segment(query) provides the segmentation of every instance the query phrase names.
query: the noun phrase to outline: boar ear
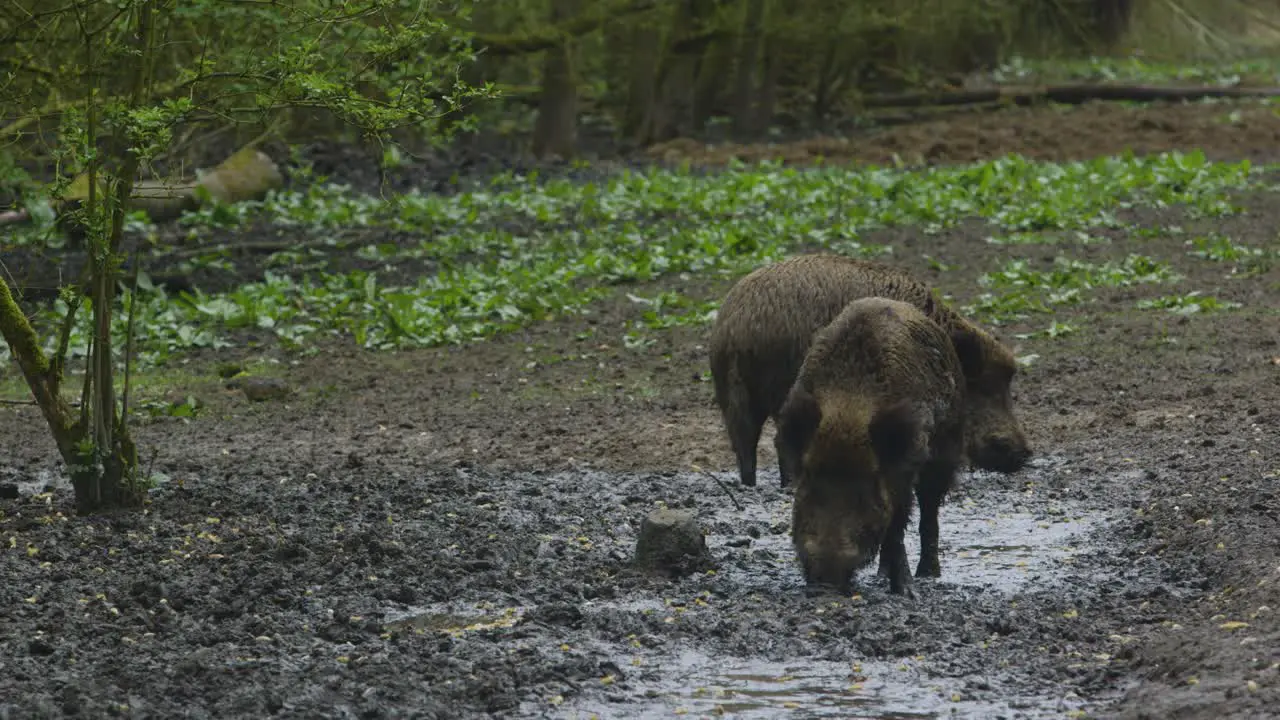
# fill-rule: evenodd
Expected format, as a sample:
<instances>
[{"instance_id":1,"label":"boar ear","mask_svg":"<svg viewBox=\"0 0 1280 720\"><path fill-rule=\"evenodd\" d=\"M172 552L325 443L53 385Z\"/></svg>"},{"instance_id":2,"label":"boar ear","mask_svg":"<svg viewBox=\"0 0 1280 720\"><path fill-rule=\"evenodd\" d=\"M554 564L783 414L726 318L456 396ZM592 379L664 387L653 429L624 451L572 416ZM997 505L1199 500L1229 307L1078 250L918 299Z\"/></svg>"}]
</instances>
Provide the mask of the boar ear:
<instances>
[{"instance_id":1,"label":"boar ear","mask_svg":"<svg viewBox=\"0 0 1280 720\"><path fill-rule=\"evenodd\" d=\"M805 446L819 425L822 417L821 409L813 394L805 390L797 388L789 397L779 414L780 421L777 432L783 443L798 451Z\"/></svg>"},{"instance_id":2,"label":"boar ear","mask_svg":"<svg viewBox=\"0 0 1280 720\"><path fill-rule=\"evenodd\" d=\"M919 428L919 423L912 405L909 401L904 400L877 411L870 421L868 428L869 437L877 458L882 465L893 465L905 460L914 449Z\"/></svg>"},{"instance_id":3,"label":"boar ear","mask_svg":"<svg viewBox=\"0 0 1280 720\"><path fill-rule=\"evenodd\" d=\"M983 350L981 341L977 334L966 330L953 330L950 335L953 346L958 357L963 371L966 377L971 378L978 377L983 369Z\"/></svg>"}]
</instances>

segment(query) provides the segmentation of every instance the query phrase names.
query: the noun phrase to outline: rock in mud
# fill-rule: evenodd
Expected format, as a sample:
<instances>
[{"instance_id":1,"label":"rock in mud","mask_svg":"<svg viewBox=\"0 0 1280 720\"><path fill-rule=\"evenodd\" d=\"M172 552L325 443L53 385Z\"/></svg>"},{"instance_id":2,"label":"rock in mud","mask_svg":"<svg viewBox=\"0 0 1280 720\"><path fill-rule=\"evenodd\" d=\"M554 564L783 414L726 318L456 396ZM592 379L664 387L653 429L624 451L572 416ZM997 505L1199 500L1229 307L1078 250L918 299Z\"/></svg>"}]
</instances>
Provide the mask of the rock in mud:
<instances>
[{"instance_id":1,"label":"rock in mud","mask_svg":"<svg viewBox=\"0 0 1280 720\"><path fill-rule=\"evenodd\" d=\"M287 398L291 393L291 389L288 383L281 378L267 377L257 377L247 376L236 378L226 384L229 389L239 389L251 402L259 402L271 400L279 400Z\"/></svg>"},{"instance_id":2,"label":"rock in mud","mask_svg":"<svg viewBox=\"0 0 1280 720\"><path fill-rule=\"evenodd\" d=\"M710 558L704 535L693 514L687 511L660 509L650 513L642 522L636 546L634 566L645 571L658 573L673 577L686 575L710 564Z\"/></svg>"}]
</instances>

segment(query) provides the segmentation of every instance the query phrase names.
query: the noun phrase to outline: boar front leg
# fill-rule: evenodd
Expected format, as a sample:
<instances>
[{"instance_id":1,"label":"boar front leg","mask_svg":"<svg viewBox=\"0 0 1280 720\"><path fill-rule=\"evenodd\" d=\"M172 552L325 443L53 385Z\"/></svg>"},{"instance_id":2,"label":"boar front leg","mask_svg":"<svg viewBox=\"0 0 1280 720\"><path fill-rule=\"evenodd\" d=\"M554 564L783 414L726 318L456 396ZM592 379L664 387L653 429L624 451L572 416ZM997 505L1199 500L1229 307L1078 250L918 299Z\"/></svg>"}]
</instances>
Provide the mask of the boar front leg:
<instances>
[{"instance_id":1,"label":"boar front leg","mask_svg":"<svg viewBox=\"0 0 1280 720\"><path fill-rule=\"evenodd\" d=\"M920 555L916 571L916 577L941 577L939 551L939 510L952 484L956 470L955 464L947 462L935 461L928 464L921 470L916 491L919 508L919 533L921 545Z\"/></svg>"},{"instance_id":2,"label":"boar front leg","mask_svg":"<svg viewBox=\"0 0 1280 720\"><path fill-rule=\"evenodd\" d=\"M882 541L880 549L880 564L887 567L891 593L911 598L915 597L904 541L905 532L909 519L911 506L908 500L895 513L885 537Z\"/></svg>"}]
</instances>

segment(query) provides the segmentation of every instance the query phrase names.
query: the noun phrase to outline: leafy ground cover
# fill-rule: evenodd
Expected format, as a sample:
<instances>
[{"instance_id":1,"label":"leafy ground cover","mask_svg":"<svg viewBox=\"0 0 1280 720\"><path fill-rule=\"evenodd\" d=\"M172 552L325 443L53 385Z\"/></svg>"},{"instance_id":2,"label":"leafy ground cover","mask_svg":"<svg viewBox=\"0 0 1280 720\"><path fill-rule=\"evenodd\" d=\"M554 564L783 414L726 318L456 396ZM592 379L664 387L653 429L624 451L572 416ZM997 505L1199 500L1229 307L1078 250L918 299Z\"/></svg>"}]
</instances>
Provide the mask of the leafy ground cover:
<instances>
[{"instance_id":1,"label":"leafy ground cover","mask_svg":"<svg viewBox=\"0 0 1280 720\"><path fill-rule=\"evenodd\" d=\"M1014 58L990 73L990 79L1000 84L1013 84L1039 82L1101 82L1163 85L1171 83L1219 86L1253 85L1260 86L1274 86L1280 77L1280 64L1273 59L1259 58L1190 65L1152 60L1137 56L1125 58L1095 57L1083 60L1061 61L1048 63Z\"/></svg>"},{"instance_id":2,"label":"leafy ground cover","mask_svg":"<svg viewBox=\"0 0 1280 720\"><path fill-rule=\"evenodd\" d=\"M655 170L602 177L597 182L494 180L491 188L446 196L413 193L389 198L357 193L345 185L318 185L306 192L282 192L261 203L191 215L181 222L190 235L214 235L227 240L180 263L179 272L223 274L222 286L171 295L147 281L136 294L137 345L146 360L202 347L228 347L240 328L269 334L292 350L322 336L351 336L360 347L385 349L467 342L560 315L579 313L612 285L659 280L678 273L737 274L805 246L873 256L892 254L892 246L860 243L862 235L883 227L915 226L934 235L970 217L989 219L997 230L1020 233L1116 227L1115 211L1126 207L1186 204L1197 217L1217 217L1234 211L1226 194L1251 182L1250 163L1209 163L1200 152L1175 152L1148 158L1108 158L1057 164L1034 164L1013 156L964 167L902 171L885 169L742 167L715 175ZM1136 254L1118 265L1096 268L1065 258L1051 274L1030 270L1020 260L986 278L997 292L985 295L982 303L1011 312L1034 309L1022 290L1052 285L1056 302L1074 301L1083 287L1167 280L1168 270ZM296 228L319 241L272 251L262 259L263 281L238 285L234 239L254 226ZM89 331L87 320L72 337L73 354L83 354ZM42 318L45 328L54 328L65 307L59 301ZM334 242L331 236L355 231L359 239ZM117 315L122 332L129 314Z\"/></svg>"},{"instance_id":3,"label":"leafy ground cover","mask_svg":"<svg viewBox=\"0 0 1280 720\"><path fill-rule=\"evenodd\" d=\"M829 163L719 168L719 156L685 155L692 167L552 168L535 181L503 175L445 193L380 194L359 173L280 194L261 205L132 232L151 258L136 295L143 363L135 407L156 488L143 515L77 520L34 407L0 407L0 478L21 492L0 504L3 711L24 717L66 714L426 717L518 716L772 715L791 707L813 715L1255 717L1280 697L1275 617L1277 448L1270 433L1280 419L1280 252L1269 146L1249 145L1280 131L1268 109L1197 105L1154 109L1020 110L965 119L925 141L920 127L893 135L901 153L925 155L937 141L999 127L963 164L900 169ZM855 598L805 598L786 546L788 496L765 475L758 491L735 490L742 512L697 467L731 478L732 460L712 401L703 343L718 300L739 274L777 257L821 248L882 258L911 269L1011 343L1024 367L1015 398L1038 453L1032 468L1016 476L967 475L943 523L944 579L923 583L917 604L898 603L871 577ZM676 582L633 576L625 568L640 517L657 503L693 508L708 531L717 569ZM74 247L46 254L10 237L3 262L33 300L78 263ZM293 392L281 400L252 403L225 378L243 369L284 378ZM1037 154L1036 137L1064 138L1105 117L1116 122L1105 135ZM1163 155L1106 157L1123 144ZM881 163L884 135L857 158ZM793 161L809 152L789 145L777 150ZM7 370L5 397L23 397Z\"/></svg>"}]
</instances>

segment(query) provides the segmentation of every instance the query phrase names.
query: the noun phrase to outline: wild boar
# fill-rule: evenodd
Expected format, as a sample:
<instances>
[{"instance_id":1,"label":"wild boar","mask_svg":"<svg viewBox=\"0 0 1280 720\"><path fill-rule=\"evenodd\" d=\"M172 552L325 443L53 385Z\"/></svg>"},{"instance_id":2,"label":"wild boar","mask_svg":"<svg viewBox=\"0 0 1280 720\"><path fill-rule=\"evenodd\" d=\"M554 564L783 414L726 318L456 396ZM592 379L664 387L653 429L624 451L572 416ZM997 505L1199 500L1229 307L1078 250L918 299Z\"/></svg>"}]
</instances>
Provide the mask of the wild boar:
<instances>
[{"instance_id":1,"label":"wild boar","mask_svg":"<svg viewBox=\"0 0 1280 720\"><path fill-rule=\"evenodd\" d=\"M815 332L830 323L848 303L859 298L877 296L911 303L953 337L973 342L980 350L964 363L967 399L966 448L969 461L979 468L1007 473L1018 471L1031 456L1031 449L1013 407L1010 387L1018 371L1012 352L993 336L935 299L931 288L902 270L886 264L822 253L801 255L757 269L736 283L726 295L710 334L709 350L715 395L739 470L742 485L756 485L757 445L766 419L774 420L804 358ZM788 469L779 463L782 486L790 484Z\"/></svg>"},{"instance_id":2,"label":"wild boar","mask_svg":"<svg viewBox=\"0 0 1280 720\"><path fill-rule=\"evenodd\" d=\"M915 498L919 500L921 551L916 576L939 576L938 511L964 457L965 403L963 364L966 357L981 354L981 346L970 333L948 333L911 304L883 298L865 298L851 302L831 323L817 332L779 413L778 442L780 457L792 472L795 487L791 537L807 583L849 591L855 571L878 554L893 593L914 596L903 538Z\"/></svg>"}]
</instances>

